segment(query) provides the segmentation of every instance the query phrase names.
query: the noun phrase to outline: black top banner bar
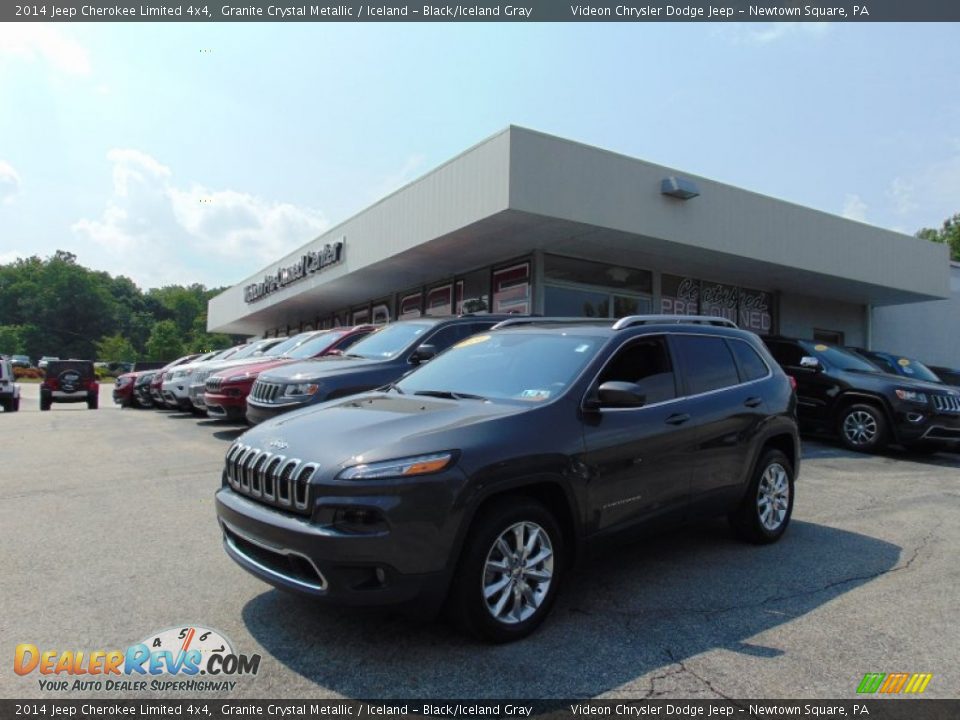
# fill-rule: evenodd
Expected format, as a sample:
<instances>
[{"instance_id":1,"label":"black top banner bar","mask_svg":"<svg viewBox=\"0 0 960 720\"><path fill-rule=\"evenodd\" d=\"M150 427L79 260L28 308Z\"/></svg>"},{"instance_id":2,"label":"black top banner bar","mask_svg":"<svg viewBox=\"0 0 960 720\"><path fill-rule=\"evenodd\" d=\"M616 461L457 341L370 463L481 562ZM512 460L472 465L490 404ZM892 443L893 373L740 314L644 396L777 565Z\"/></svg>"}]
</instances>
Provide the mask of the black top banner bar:
<instances>
[{"instance_id":1,"label":"black top banner bar","mask_svg":"<svg viewBox=\"0 0 960 720\"><path fill-rule=\"evenodd\" d=\"M772 22L901 22L960 21L960 3L956 0L862 0L858 3L819 1L798 3L754 1L675 2L591 0L516 0L512 3L493 0L453 0L449 2L435 2L431 0L374 0L370 2L315 0L192 0L55 0L48 2L8 2L0 3L0 21L97 22L110 21L131 22L412 22Z\"/></svg>"}]
</instances>

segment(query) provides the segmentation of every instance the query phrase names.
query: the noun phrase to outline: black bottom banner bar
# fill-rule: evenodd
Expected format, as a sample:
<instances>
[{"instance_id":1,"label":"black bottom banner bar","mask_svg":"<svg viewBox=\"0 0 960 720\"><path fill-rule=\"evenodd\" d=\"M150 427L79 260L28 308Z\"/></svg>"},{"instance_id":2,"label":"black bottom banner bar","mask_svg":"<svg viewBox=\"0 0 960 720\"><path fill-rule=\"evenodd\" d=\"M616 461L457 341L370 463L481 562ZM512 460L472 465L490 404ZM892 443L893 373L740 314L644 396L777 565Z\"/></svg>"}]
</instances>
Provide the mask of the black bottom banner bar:
<instances>
[{"instance_id":1,"label":"black bottom banner bar","mask_svg":"<svg viewBox=\"0 0 960 720\"><path fill-rule=\"evenodd\" d=\"M136 700L0 700L0 718L80 718L163 718L170 717L223 719L236 717L338 719L357 718L461 718L465 720L531 718L555 718L559 720L602 717L650 720L687 720L691 718L860 718L872 720L942 720L960 718L960 700L906 698L874 699L859 700L688 700L430 700L224 700L220 699Z\"/></svg>"}]
</instances>

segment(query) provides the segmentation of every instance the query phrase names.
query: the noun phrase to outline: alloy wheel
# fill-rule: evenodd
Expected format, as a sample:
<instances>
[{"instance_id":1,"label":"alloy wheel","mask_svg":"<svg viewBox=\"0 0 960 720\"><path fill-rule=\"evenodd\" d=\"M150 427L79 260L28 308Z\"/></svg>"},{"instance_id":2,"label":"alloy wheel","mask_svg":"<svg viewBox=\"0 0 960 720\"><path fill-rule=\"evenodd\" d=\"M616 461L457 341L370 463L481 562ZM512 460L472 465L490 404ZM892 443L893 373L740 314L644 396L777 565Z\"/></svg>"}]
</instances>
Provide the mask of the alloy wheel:
<instances>
[{"instance_id":1,"label":"alloy wheel","mask_svg":"<svg viewBox=\"0 0 960 720\"><path fill-rule=\"evenodd\" d=\"M760 522L767 531L776 531L784 521L789 505L790 486L788 473L780 463L772 463L765 470L762 476L758 487L757 506Z\"/></svg>"},{"instance_id":2,"label":"alloy wheel","mask_svg":"<svg viewBox=\"0 0 960 720\"><path fill-rule=\"evenodd\" d=\"M864 410L857 410L848 414L844 419L842 428L845 438L852 444L856 446L863 446L868 445L875 440L878 432L878 424L876 418L870 413Z\"/></svg>"},{"instance_id":3,"label":"alloy wheel","mask_svg":"<svg viewBox=\"0 0 960 720\"><path fill-rule=\"evenodd\" d=\"M513 524L502 532L494 542L487 555L483 570L482 590L485 607L494 619L504 624L514 624L522 622L534 615L546 599L554 574L554 554L550 537L542 527L534 522L525 521Z\"/></svg>"}]
</instances>

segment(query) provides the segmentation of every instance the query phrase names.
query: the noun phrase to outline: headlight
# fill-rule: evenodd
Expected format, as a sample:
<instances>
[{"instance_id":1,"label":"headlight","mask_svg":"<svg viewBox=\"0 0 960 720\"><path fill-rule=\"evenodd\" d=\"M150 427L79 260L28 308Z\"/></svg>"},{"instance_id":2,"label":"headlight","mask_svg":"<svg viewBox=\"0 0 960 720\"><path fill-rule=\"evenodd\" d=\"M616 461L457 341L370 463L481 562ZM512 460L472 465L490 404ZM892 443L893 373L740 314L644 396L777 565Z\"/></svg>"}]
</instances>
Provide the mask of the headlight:
<instances>
[{"instance_id":1,"label":"headlight","mask_svg":"<svg viewBox=\"0 0 960 720\"><path fill-rule=\"evenodd\" d=\"M298 383L296 384L288 384L285 389L283 395L286 397L291 397L312 395L316 393L319 388L319 385L315 383Z\"/></svg>"},{"instance_id":2,"label":"headlight","mask_svg":"<svg viewBox=\"0 0 960 720\"><path fill-rule=\"evenodd\" d=\"M226 378L225 382L237 382L247 380L252 376L248 373L244 373L244 374L232 376Z\"/></svg>"},{"instance_id":3,"label":"headlight","mask_svg":"<svg viewBox=\"0 0 960 720\"><path fill-rule=\"evenodd\" d=\"M416 476L438 472L448 467L453 462L453 452L444 452L366 464L361 464L346 468L336 478L344 480L375 479Z\"/></svg>"},{"instance_id":4,"label":"headlight","mask_svg":"<svg viewBox=\"0 0 960 720\"><path fill-rule=\"evenodd\" d=\"M928 404L928 396L924 393L911 390L901 389L896 389L895 392L896 396L901 400L924 404Z\"/></svg>"}]
</instances>

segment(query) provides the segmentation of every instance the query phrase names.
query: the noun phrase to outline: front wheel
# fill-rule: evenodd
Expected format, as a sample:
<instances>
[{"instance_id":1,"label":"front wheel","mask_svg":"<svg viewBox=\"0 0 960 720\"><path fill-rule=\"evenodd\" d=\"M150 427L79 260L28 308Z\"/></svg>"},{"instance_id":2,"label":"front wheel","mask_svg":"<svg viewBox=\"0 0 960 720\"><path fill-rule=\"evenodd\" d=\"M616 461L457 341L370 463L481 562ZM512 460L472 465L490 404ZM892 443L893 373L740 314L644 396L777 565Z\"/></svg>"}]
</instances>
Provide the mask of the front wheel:
<instances>
[{"instance_id":1,"label":"front wheel","mask_svg":"<svg viewBox=\"0 0 960 720\"><path fill-rule=\"evenodd\" d=\"M763 454L758 463L748 490L737 510L728 517L736 534L744 540L758 544L767 544L777 541L786 530L791 518L794 495L794 471L790 460L782 451L770 449Z\"/></svg>"},{"instance_id":2,"label":"front wheel","mask_svg":"<svg viewBox=\"0 0 960 720\"><path fill-rule=\"evenodd\" d=\"M875 452L886 444L887 434L887 424L885 416L882 410L874 405L866 404L854 404L842 410L839 417L838 430L841 441L846 448L858 452Z\"/></svg>"},{"instance_id":3,"label":"front wheel","mask_svg":"<svg viewBox=\"0 0 960 720\"><path fill-rule=\"evenodd\" d=\"M542 504L530 499L512 496L484 509L475 521L466 541L449 600L449 608L456 621L471 634L496 643L510 642L527 636L541 624L552 608L561 580L565 558L562 535L555 518Z\"/></svg>"}]
</instances>

